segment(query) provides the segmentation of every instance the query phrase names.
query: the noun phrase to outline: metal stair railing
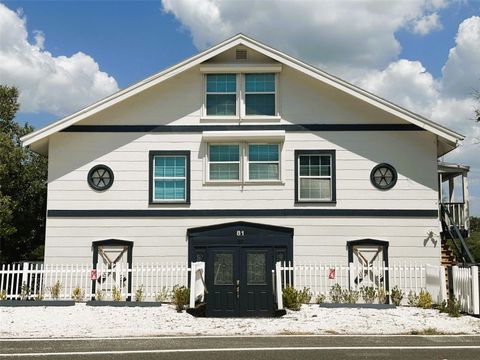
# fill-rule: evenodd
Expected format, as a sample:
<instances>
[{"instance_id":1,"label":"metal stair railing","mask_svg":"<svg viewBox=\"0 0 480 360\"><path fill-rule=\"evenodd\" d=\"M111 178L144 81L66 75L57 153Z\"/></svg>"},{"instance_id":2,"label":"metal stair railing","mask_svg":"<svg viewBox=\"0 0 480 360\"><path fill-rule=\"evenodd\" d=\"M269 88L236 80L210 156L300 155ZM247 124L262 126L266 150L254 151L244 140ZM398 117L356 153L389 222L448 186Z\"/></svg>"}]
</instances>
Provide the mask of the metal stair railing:
<instances>
[{"instance_id":1,"label":"metal stair railing","mask_svg":"<svg viewBox=\"0 0 480 360\"><path fill-rule=\"evenodd\" d=\"M469 264L475 263L474 258L470 252L463 236L457 226L454 222L452 217L447 207L442 203L440 204L441 214L440 219L442 223L442 228L449 236L457 250L459 255L462 259L464 263ZM457 242L457 238L460 242L460 246Z\"/></svg>"}]
</instances>

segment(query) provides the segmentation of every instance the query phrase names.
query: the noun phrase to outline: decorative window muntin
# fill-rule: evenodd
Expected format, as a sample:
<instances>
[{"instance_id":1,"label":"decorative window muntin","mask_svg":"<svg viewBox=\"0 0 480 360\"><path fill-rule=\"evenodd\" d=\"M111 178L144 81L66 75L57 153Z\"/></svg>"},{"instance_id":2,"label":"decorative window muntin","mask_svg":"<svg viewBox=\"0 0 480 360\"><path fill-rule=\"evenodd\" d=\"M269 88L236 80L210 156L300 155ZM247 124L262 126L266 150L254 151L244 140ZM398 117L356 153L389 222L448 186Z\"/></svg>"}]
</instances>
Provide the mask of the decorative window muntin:
<instances>
[{"instance_id":1,"label":"decorative window muntin","mask_svg":"<svg viewBox=\"0 0 480 360\"><path fill-rule=\"evenodd\" d=\"M87 179L89 186L93 189L98 191L102 191L106 190L112 186L114 179L114 175L112 170L108 166L104 165L97 165L92 167L87 175Z\"/></svg>"},{"instance_id":2,"label":"decorative window muntin","mask_svg":"<svg viewBox=\"0 0 480 360\"><path fill-rule=\"evenodd\" d=\"M382 190L386 190L390 189L394 187L397 181L397 173L395 169L391 164L383 163L378 165L373 168L370 175L370 179L373 185L377 188Z\"/></svg>"},{"instance_id":3,"label":"decorative window muntin","mask_svg":"<svg viewBox=\"0 0 480 360\"><path fill-rule=\"evenodd\" d=\"M273 180L280 180L280 148L279 144L248 144L248 177L250 181Z\"/></svg>"},{"instance_id":4,"label":"decorative window muntin","mask_svg":"<svg viewBox=\"0 0 480 360\"><path fill-rule=\"evenodd\" d=\"M237 113L237 78L236 74L206 74L206 116L235 116Z\"/></svg>"},{"instance_id":5,"label":"decorative window muntin","mask_svg":"<svg viewBox=\"0 0 480 360\"><path fill-rule=\"evenodd\" d=\"M187 169L189 160L187 155L177 154L159 154L153 156L152 193L152 202L188 202L188 178Z\"/></svg>"},{"instance_id":6,"label":"decorative window muntin","mask_svg":"<svg viewBox=\"0 0 480 360\"><path fill-rule=\"evenodd\" d=\"M275 74L271 73L254 73L252 74L245 74L245 115L249 116L253 115L268 116L272 116L276 115L276 101L275 97L276 93Z\"/></svg>"},{"instance_id":7,"label":"decorative window muntin","mask_svg":"<svg viewBox=\"0 0 480 360\"><path fill-rule=\"evenodd\" d=\"M208 172L209 180L214 181L240 181L240 163L241 161L240 144L209 144L208 149L209 149L208 160Z\"/></svg>"},{"instance_id":8,"label":"decorative window muntin","mask_svg":"<svg viewBox=\"0 0 480 360\"><path fill-rule=\"evenodd\" d=\"M295 202L300 203L328 203L336 201L336 175L335 150L295 150Z\"/></svg>"}]
</instances>

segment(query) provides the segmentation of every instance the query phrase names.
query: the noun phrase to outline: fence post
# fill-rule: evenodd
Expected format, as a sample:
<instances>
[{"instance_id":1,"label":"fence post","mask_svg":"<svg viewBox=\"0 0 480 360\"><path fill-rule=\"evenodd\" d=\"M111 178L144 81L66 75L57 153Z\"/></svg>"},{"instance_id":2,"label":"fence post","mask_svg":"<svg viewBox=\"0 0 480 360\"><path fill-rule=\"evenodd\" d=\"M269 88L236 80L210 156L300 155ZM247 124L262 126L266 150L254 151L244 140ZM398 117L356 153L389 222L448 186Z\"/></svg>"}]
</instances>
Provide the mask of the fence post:
<instances>
[{"instance_id":1,"label":"fence post","mask_svg":"<svg viewBox=\"0 0 480 360\"><path fill-rule=\"evenodd\" d=\"M354 263L353 262L349 262L349 290L351 290L355 287L353 285L355 276L354 265ZM358 274L358 271L357 272Z\"/></svg>"},{"instance_id":2,"label":"fence post","mask_svg":"<svg viewBox=\"0 0 480 360\"><path fill-rule=\"evenodd\" d=\"M23 262L22 271L22 282L20 285L20 291L22 291L23 284L25 283L28 288L29 281L28 283L28 277L29 263L27 262Z\"/></svg>"},{"instance_id":3,"label":"fence post","mask_svg":"<svg viewBox=\"0 0 480 360\"><path fill-rule=\"evenodd\" d=\"M284 309L283 308L282 285L281 273L282 269L280 261L277 261L275 266L276 278L276 286L277 306L278 310Z\"/></svg>"},{"instance_id":4,"label":"fence post","mask_svg":"<svg viewBox=\"0 0 480 360\"><path fill-rule=\"evenodd\" d=\"M439 298L439 304L442 304L443 301L447 301L447 289L445 273L445 267L441 266L439 268L439 283L440 287Z\"/></svg>"},{"instance_id":5,"label":"fence post","mask_svg":"<svg viewBox=\"0 0 480 360\"><path fill-rule=\"evenodd\" d=\"M193 261L190 265L190 302L189 306L190 308L194 308L195 306L195 297L196 291L195 287L196 281L196 265L198 265L194 262Z\"/></svg>"},{"instance_id":6,"label":"fence post","mask_svg":"<svg viewBox=\"0 0 480 360\"><path fill-rule=\"evenodd\" d=\"M479 279L478 266L471 266L471 284L472 298L472 302L473 314L476 315L480 315L480 296L479 283Z\"/></svg>"}]
</instances>

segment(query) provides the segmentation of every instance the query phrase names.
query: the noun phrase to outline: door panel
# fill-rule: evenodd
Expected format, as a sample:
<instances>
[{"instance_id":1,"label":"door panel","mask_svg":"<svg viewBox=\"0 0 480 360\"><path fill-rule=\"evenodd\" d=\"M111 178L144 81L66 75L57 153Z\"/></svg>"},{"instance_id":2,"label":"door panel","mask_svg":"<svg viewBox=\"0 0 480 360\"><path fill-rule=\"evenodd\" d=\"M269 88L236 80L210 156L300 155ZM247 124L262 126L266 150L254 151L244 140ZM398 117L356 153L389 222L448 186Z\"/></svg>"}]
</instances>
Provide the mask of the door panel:
<instances>
[{"instance_id":1,"label":"door panel","mask_svg":"<svg viewBox=\"0 0 480 360\"><path fill-rule=\"evenodd\" d=\"M243 316L271 316L273 313L273 307L274 301L272 283L273 255L272 249L266 248L244 248L240 250L241 258L241 263L245 270L241 273L240 286L240 311Z\"/></svg>"},{"instance_id":2,"label":"door panel","mask_svg":"<svg viewBox=\"0 0 480 360\"><path fill-rule=\"evenodd\" d=\"M207 252L207 262L206 266L207 284L207 289L210 293L206 294L207 310L207 316L238 316L239 309L238 305L236 280L238 279L238 248L232 248L228 249L216 248Z\"/></svg>"}]
</instances>

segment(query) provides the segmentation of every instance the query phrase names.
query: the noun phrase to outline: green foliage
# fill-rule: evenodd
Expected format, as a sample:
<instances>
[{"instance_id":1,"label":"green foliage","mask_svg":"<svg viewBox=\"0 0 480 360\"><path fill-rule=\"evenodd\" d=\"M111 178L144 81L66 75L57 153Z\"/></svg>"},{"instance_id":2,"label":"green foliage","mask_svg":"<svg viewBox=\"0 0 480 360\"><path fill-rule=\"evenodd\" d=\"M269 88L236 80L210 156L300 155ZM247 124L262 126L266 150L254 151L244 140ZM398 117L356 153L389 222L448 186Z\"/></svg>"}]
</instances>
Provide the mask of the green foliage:
<instances>
[{"instance_id":1,"label":"green foliage","mask_svg":"<svg viewBox=\"0 0 480 360\"><path fill-rule=\"evenodd\" d=\"M338 284L333 285L330 290L329 292L329 296L332 303L336 303L337 304L342 302L343 298L343 294L341 286L337 283Z\"/></svg>"},{"instance_id":2,"label":"green foliage","mask_svg":"<svg viewBox=\"0 0 480 360\"><path fill-rule=\"evenodd\" d=\"M315 300L317 304L321 304L325 302L326 298L327 297L323 294L319 294L316 298Z\"/></svg>"},{"instance_id":3,"label":"green foliage","mask_svg":"<svg viewBox=\"0 0 480 360\"><path fill-rule=\"evenodd\" d=\"M305 304L310 302L312 295L309 288L303 288L302 290L298 290L293 287L288 286L283 289L282 293L283 303L285 308L296 311L300 310L302 304Z\"/></svg>"},{"instance_id":4,"label":"green foliage","mask_svg":"<svg viewBox=\"0 0 480 360\"><path fill-rule=\"evenodd\" d=\"M418 299L416 306L424 309L428 309L432 308L432 303L433 303L431 294L427 291L422 289L419 294Z\"/></svg>"},{"instance_id":5,"label":"green foliage","mask_svg":"<svg viewBox=\"0 0 480 360\"><path fill-rule=\"evenodd\" d=\"M166 287L164 285L161 290L155 293L155 301L158 302L166 302L168 298L168 291Z\"/></svg>"},{"instance_id":6,"label":"green foliage","mask_svg":"<svg viewBox=\"0 0 480 360\"><path fill-rule=\"evenodd\" d=\"M461 315L461 308L460 303L455 297L451 296L450 297L447 302L444 300L440 306L439 309L441 313L448 313L449 316L454 317L460 317Z\"/></svg>"},{"instance_id":7,"label":"green foliage","mask_svg":"<svg viewBox=\"0 0 480 360\"><path fill-rule=\"evenodd\" d=\"M104 300L105 296L105 292L99 289L98 291L97 289L95 296L95 300L100 301Z\"/></svg>"},{"instance_id":8,"label":"green foliage","mask_svg":"<svg viewBox=\"0 0 480 360\"><path fill-rule=\"evenodd\" d=\"M356 304L360 296L360 295L359 291L353 290L343 290L342 293L342 300L344 303L351 304Z\"/></svg>"},{"instance_id":9,"label":"green foliage","mask_svg":"<svg viewBox=\"0 0 480 360\"><path fill-rule=\"evenodd\" d=\"M122 295L120 290L117 286L113 286L112 291L112 297L113 301L121 301Z\"/></svg>"},{"instance_id":10,"label":"green foliage","mask_svg":"<svg viewBox=\"0 0 480 360\"><path fill-rule=\"evenodd\" d=\"M172 300L176 308L177 312L181 312L186 308L189 303L189 299L190 293L189 288L188 288L184 286L179 286L177 285L173 287L173 296Z\"/></svg>"},{"instance_id":11,"label":"green foliage","mask_svg":"<svg viewBox=\"0 0 480 360\"><path fill-rule=\"evenodd\" d=\"M74 301L78 302L82 302L84 300L85 294L83 290L79 287L77 287L73 289L71 297Z\"/></svg>"},{"instance_id":12,"label":"green foliage","mask_svg":"<svg viewBox=\"0 0 480 360\"><path fill-rule=\"evenodd\" d=\"M404 292L396 286L394 286L394 287L391 291L391 299L394 305L399 306L404 296Z\"/></svg>"},{"instance_id":13,"label":"green foliage","mask_svg":"<svg viewBox=\"0 0 480 360\"><path fill-rule=\"evenodd\" d=\"M370 304L372 304L376 298L377 296L377 292L374 286L364 286L360 288L360 293L365 303Z\"/></svg>"},{"instance_id":14,"label":"green foliage","mask_svg":"<svg viewBox=\"0 0 480 360\"><path fill-rule=\"evenodd\" d=\"M385 304L388 298L388 294L385 290L384 288L379 288L377 292L377 295L379 304Z\"/></svg>"},{"instance_id":15,"label":"green foliage","mask_svg":"<svg viewBox=\"0 0 480 360\"><path fill-rule=\"evenodd\" d=\"M136 302L140 302L144 300L145 296L144 291L144 286L142 285L136 290L135 295L135 300Z\"/></svg>"},{"instance_id":16,"label":"green foliage","mask_svg":"<svg viewBox=\"0 0 480 360\"><path fill-rule=\"evenodd\" d=\"M417 306L419 297L414 291L410 290L407 297L407 301L409 306Z\"/></svg>"},{"instance_id":17,"label":"green foliage","mask_svg":"<svg viewBox=\"0 0 480 360\"><path fill-rule=\"evenodd\" d=\"M0 301L6 300L7 298L7 294L6 290L2 290L1 292L0 290Z\"/></svg>"},{"instance_id":18,"label":"green foliage","mask_svg":"<svg viewBox=\"0 0 480 360\"><path fill-rule=\"evenodd\" d=\"M61 283L57 280L57 281L54 286L48 288L49 291L52 299L57 300L58 300L60 296L60 292L62 287Z\"/></svg>"},{"instance_id":19,"label":"green foliage","mask_svg":"<svg viewBox=\"0 0 480 360\"><path fill-rule=\"evenodd\" d=\"M20 296L21 300L27 300L29 298L30 294L30 287L24 282L23 282L21 287L21 291Z\"/></svg>"},{"instance_id":20,"label":"green foliage","mask_svg":"<svg viewBox=\"0 0 480 360\"><path fill-rule=\"evenodd\" d=\"M20 138L34 130L29 124L21 126L14 120L15 115L19 108L18 97L18 90L14 87L0 85L0 250L0 262L9 262L25 260L43 260L43 251L38 249L44 244L46 200L47 159L27 149L22 148Z\"/></svg>"},{"instance_id":21,"label":"green foliage","mask_svg":"<svg viewBox=\"0 0 480 360\"><path fill-rule=\"evenodd\" d=\"M442 335L446 334L442 332L435 328L430 327L422 330L413 330L409 333L412 335Z\"/></svg>"}]
</instances>

